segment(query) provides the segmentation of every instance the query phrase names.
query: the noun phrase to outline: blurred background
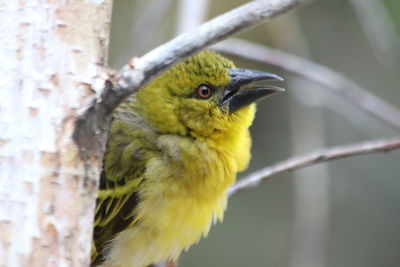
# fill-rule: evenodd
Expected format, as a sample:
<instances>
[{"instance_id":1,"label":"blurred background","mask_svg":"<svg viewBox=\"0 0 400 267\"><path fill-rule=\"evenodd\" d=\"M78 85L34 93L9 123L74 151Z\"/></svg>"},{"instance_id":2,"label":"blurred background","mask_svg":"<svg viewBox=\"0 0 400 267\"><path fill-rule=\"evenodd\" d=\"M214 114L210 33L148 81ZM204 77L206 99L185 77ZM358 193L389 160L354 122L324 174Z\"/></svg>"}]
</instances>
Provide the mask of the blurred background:
<instances>
[{"instance_id":1,"label":"blurred background","mask_svg":"<svg viewBox=\"0 0 400 267\"><path fill-rule=\"evenodd\" d=\"M223 223L213 227L208 237L182 255L179 267L214 266L345 267L400 266L400 151L394 151L388 154L381 153L354 157L312 167L290 174L278 176L254 189L243 192L231 198ZM298 55L338 71L394 106L400 109L400 0L320 0L235 37ZM274 72L285 78L283 86L287 92L272 97L259 104L255 122L251 129L253 137L252 160L247 173L291 157L323 147L398 135L399 130L358 109L354 104L330 92L326 86L298 75L292 74L283 69L228 55L237 66ZM248 2L240 0L213 1L199 0L114 0L109 63L111 67L120 68L131 56L140 56L178 34L192 29L202 22Z\"/></svg>"}]
</instances>

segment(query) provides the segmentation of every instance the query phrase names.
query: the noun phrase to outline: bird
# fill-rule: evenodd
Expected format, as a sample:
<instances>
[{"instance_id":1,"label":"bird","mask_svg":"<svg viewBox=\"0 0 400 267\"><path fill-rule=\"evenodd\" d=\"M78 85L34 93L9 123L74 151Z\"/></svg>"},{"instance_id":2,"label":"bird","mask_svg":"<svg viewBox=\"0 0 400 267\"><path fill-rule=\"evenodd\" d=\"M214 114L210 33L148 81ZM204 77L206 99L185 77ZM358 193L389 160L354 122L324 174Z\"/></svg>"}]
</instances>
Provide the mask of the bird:
<instances>
[{"instance_id":1,"label":"bird","mask_svg":"<svg viewBox=\"0 0 400 267\"><path fill-rule=\"evenodd\" d=\"M236 68L232 61L215 52L205 50L177 64L161 74L128 98L114 111L106 146L95 211L91 266L118 267L144 267L162 261L176 261L181 253L207 235L212 225L222 220L227 204L227 189L235 182L237 173L246 169L250 159L251 138L249 130L255 115L255 102L284 90L266 83L273 81L283 81L281 77L272 73L246 69Z\"/></svg>"}]
</instances>

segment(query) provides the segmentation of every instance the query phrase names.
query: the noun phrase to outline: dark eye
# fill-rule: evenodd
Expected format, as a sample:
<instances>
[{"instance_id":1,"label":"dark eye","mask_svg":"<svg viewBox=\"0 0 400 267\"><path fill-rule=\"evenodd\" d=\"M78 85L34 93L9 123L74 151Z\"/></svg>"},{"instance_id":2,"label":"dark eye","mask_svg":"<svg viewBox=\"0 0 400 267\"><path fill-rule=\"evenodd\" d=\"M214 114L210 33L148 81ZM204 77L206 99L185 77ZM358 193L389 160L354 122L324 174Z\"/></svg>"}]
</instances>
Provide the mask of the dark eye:
<instances>
[{"instance_id":1,"label":"dark eye","mask_svg":"<svg viewBox=\"0 0 400 267\"><path fill-rule=\"evenodd\" d=\"M212 94L212 89L207 85L206 85L203 84L198 87L197 86L196 92L196 96L199 98L204 99L208 99Z\"/></svg>"}]
</instances>

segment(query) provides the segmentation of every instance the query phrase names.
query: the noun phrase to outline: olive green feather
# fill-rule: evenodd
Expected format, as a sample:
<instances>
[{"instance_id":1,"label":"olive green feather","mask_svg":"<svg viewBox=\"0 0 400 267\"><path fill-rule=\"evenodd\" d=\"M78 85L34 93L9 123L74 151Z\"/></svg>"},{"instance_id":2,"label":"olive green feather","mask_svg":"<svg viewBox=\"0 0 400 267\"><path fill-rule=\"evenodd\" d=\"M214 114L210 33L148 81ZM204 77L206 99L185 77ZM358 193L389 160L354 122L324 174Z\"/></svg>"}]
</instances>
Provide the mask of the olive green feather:
<instances>
[{"instance_id":1,"label":"olive green feather","mask_svg":"<svg viewBox=\"0 0 400 267\"><path fill-rule=\"evenodd\" d=\"M107 252L107 244L119 233L136 223L135 208L140 201L139 188L144 181L144 174L147 160L157 148L153 145L154 133L135 116L135 113L126 113L123 109L127 107L122 105L115 114L111 126L104 162L103 171L100 178L100 183L98 197L96 204L93 239L92 258L92 265L97 265L102 262Z\"/></svg>"}]
</instances>

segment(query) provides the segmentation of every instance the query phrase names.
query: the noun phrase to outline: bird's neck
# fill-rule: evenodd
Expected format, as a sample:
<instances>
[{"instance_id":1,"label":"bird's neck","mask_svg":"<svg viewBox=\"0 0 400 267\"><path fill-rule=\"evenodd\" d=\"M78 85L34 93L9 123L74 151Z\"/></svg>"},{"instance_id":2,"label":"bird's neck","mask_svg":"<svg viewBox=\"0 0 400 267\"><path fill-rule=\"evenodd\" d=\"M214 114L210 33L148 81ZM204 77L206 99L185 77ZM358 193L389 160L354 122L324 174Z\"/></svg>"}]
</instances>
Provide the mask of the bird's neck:
<instances>
[{"instance_id":1,"label":"bird's neck","mask_svg":"<svg viewBox=\"0 0 400 267\"><path fill-rule=\"evenodd\" d=\"M217 136L211 139L186 137L174 135L163 135L158 138L158 144L162 151L164 160L168 160L168 164L174 165L176 172L176 176L180 176L175 180L185 189L181 191L201 198L210 198L224 194L229 186L235 181L237 172L242 170L247 166L250 156L250 142L248 130L239 134L237 131L235 135Z\"/></svg>"}]
</instances>

